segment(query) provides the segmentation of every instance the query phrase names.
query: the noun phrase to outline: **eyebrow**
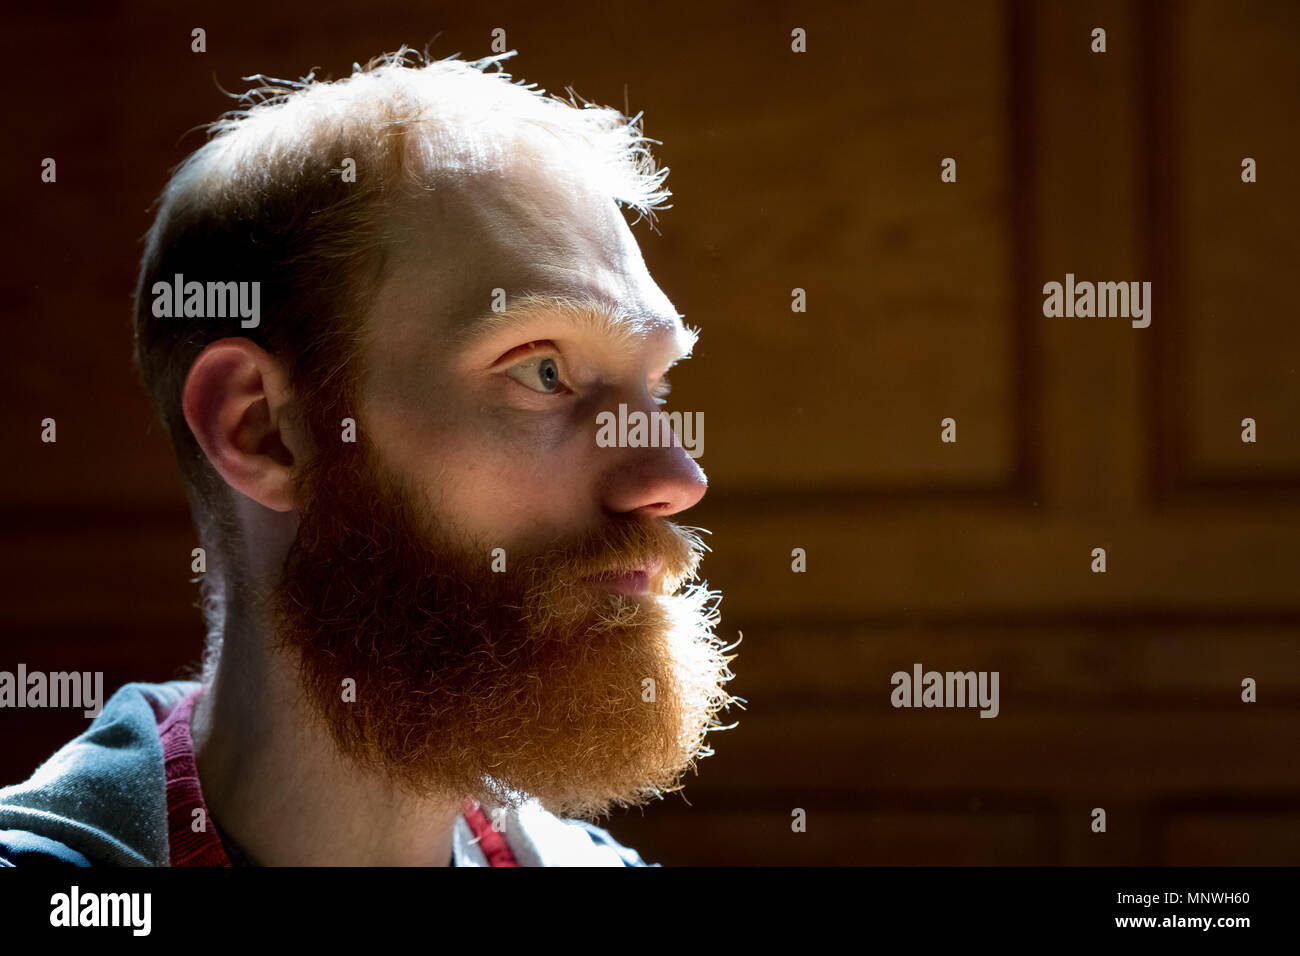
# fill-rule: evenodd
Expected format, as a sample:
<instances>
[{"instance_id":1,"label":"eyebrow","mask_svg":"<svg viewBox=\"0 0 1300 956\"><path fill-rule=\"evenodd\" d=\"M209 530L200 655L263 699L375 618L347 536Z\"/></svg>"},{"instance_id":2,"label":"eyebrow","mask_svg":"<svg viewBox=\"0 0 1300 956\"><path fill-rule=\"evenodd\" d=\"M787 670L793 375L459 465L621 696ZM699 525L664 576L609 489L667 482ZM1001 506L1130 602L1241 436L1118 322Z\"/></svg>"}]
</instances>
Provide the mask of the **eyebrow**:
<instances>
[{"instance_id":1,"label":"eyebrow","mask_svg":"<svg viewBox=\"0 0 1300 956\"><path fill-rule=\"evenodd\" d=\"M530 293L519 297L502 311L490 311L468 320L452 338L455 349L461 351L486 338L512 330L524 331L530 325L544 318L563 322L577 330L594 333L612 341L618 349L629 351L656 333L671 331L676 353L671 362L689 357L698 339L699 332L681 324L682 315L670 317L663 314L624 308L602 297L591 295L559 296Z\"/></svg>"}]
</instances>

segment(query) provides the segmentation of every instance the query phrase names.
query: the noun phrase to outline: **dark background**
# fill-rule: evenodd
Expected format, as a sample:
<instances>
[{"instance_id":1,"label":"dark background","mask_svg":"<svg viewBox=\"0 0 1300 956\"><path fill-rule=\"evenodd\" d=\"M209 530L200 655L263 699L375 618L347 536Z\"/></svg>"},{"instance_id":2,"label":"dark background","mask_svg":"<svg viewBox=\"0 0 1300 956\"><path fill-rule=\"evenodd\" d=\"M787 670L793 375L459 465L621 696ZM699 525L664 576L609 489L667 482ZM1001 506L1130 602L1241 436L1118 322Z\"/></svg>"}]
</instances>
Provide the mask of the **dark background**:
<instances>
[{"instance_id":1,"label":"dark background","mask_svg":"<svg viewBox=\"0 0 1300 956\"><path fill-rule=\"evenodd\" d=\"M201 654L202 630L188 565L195 542L175 465L130 369L130 296L150 206L171 168L203 140L193 129L227 109L245 74L346 76L352 64L407 43L439 55L486 56L493 27L504 27L515 77L640 112L675 196L656 233L634 227L653 275L702 336L695 360L674 373L673 408L704 411L708 497L685 518L713 530L706 577L724 592L722 634L745 633L731 689L750 703L680 795L612 819L614 835L664 864L1300 864L1300 439L1300 340L1295 311L1300 5L1289 2L600 3L324 3L37 5L4 14L4 389L0 423L0 669L104 670L106 696L127 680L169 680ZM1002 712L891 709L889 675L912 666L1000 671ZM1153 324L1141 331L1122 319L1043 318L1041 286L1069 272L1084 280L1152 280ZM77 711L0 711L0 783L16 783L87 724ZM939 442L939 420L956 418L959 442ZM1258 420L1259 443L1240 442L1241 418ZM958 159L958 183L939 182L942 158ZM1240 702L1244 676L1259 681L1259 703ZM1108 573L1090 573L1092 548L1107 548ZM58 420L58 444L40 443L40 422ZM808 573L791 573L791 548L807 549ZM1091 808L1107 809L1108 833L1091 833ZM57 184L39 181L44 156L58 160ZM790 312L792 288L808 290L808 313ZM795 26L808 30L808 53L789 51ZM1108 53L1089 52L1095 26L1107 29ZM208 53L191 53L191 28L206 29ZM1240 181L1244 156L1258 160L1258 183ZM791 832L792 809L808 811L807 833Z\"/></svg>"}]
</instances>

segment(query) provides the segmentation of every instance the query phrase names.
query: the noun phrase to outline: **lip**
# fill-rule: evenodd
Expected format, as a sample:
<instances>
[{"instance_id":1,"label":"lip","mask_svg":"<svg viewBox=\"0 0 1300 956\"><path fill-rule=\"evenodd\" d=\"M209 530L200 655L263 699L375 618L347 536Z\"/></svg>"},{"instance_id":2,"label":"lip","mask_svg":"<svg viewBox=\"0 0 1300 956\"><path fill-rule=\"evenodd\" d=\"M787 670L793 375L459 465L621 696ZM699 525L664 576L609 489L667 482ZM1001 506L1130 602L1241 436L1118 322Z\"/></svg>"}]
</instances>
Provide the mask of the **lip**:
<instances>
[{"instance_id":1,"label":"lip","mask_svg":"<svg viewBox=\"0 0 1300 956\"><path fill-rule=\"evenodd\" d=\"M609 572L584 578L586 582L609 589L617 593L637 596L648 594L650 589L650 582L662 567L662 561L656 561L647 567L624 572Z\"/></svg>"}]
</instances>

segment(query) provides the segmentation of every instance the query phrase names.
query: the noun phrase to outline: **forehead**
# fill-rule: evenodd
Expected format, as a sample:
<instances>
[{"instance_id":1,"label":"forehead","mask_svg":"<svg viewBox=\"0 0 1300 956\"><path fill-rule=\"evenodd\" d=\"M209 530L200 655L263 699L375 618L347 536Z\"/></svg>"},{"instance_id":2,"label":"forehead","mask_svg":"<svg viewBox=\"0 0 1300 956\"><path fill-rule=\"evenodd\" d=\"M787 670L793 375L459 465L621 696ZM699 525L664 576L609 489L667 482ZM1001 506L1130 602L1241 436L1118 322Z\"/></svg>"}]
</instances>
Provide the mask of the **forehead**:
<instances>
[{"instance_id":1,"label":"forehead","mask_svg":"<svg viewBox=\"0 0 1300 956\"><path fill-rule=\"evenodd\" d=\"M391 229L394 246L370 323L376 334L407 339L434 331L443 343L463 341L539 313L550 300L559 301L558 313L573 319L587 313L586 326L600 330L674 339L687 335L678 313L650 275L626 220L613 199L592 186L579 161L543 134L520 136L505 153L504 161L483 166L456 162L435 174L433 186L403 209ZM503 300L509 312L498 315Z\"/></svg>"}]
</instances>

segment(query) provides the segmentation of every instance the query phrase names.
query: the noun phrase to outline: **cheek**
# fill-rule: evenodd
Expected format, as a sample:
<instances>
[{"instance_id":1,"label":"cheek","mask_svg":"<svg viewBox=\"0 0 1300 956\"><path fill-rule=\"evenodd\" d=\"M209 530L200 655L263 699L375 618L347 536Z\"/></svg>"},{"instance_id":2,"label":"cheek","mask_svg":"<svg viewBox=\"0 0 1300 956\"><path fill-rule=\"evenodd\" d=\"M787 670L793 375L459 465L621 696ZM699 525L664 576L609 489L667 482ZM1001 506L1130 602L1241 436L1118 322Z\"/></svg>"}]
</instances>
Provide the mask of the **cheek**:
<instances>
[{"instance_id":1,"label":"cheek","mask_svg":"<svg viewBox=\"0 0 1300 956\"><path fill-rule=\"evenodd\" d=\"M571 526L584 519L589 510L592 494L583 453L584 443L574 441L574 435L549 435L549 429L521 434L519 430L483 428L461 436L455 455L446 460L441 491L443 506L455 513L463 524L481 534L509 540Z\"/></svg>"},{"instance_id":2,"label":"cheek","mask_svg":"<svg viewBox=\"0 0 1300 956\"><path fill-rule=\"evenodd\" d=\"M534 537L541 538L589 521L594 505L594 427L584 430L579 423L559 415L542 415L488 404L460 403L443 409L447 416L407 436L404 467L408 474L418 474L429 501L471 535L488 542L515 542Z\"/></svg>"}]
</instances>

